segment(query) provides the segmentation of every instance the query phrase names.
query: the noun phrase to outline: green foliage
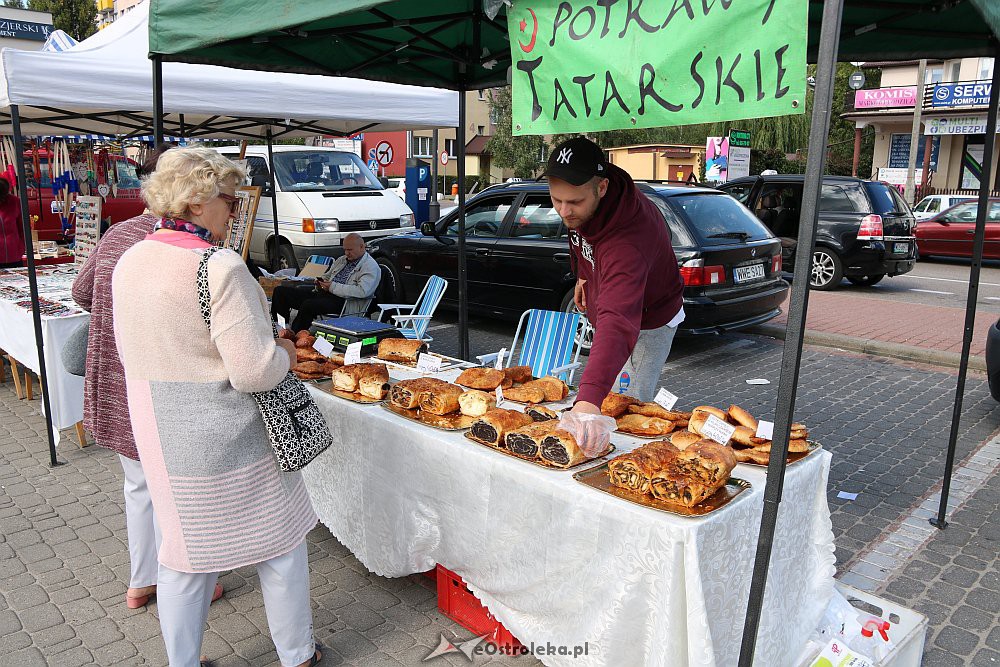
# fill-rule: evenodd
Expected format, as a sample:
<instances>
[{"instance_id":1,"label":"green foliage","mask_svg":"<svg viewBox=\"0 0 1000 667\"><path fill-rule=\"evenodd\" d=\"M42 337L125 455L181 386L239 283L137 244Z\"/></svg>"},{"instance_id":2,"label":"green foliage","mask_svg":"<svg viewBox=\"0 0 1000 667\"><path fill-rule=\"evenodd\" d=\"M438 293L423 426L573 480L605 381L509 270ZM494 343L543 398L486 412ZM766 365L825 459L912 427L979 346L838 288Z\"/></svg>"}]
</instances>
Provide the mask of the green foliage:
<instances>
[{"instance_id":1,"label":"green foliage","mask_svg":"<svg viewBox=\"0 0 1000 667\"><path fill-rule=\"evenodd\" d=\"M52 14L54 28L63 30L72 37L78 40L83 40L97 32L96 19L97 13L96 2L92 0L28 0L27 8L36 11L48 12Z\"/></svg>"},{"instance_id":2,"label":"green foliage","mask_svg":"<svg viewBox=\"0 0 1000 667\"><path fill-rule=\"evenodd\" d=\"M501 168L513 170L516 177L523 178L533 177L540 167L540 160L545 140L540 136L512 136L511 92L509 87L494 89L488 92L488 102L491 112L497 120L494 133L487 144L486 149L490 154L492 163Z\"/></svg>"}]
</instances>

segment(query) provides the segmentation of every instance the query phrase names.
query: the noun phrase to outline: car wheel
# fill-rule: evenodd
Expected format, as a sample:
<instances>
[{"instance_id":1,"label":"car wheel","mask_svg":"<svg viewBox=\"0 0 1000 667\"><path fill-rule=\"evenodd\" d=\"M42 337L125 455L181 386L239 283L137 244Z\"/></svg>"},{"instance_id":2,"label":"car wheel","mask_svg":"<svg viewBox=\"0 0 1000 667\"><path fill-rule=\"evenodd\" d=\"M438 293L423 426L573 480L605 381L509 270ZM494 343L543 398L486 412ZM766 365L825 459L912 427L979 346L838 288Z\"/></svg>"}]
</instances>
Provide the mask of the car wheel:
<instances>
[{"instance_id":1,"label":"car wheel","mask_svg":"<svg viewBox=\"0 0 1000 667\"><path fill-rule=\"evenodd\" d=\"M297 269L299 268L297 259L291 245L287 243L281 243L278 248L277 263L276 270L291 268ZM273 245L271 245L269 255L269 265L274 266L275 264L273 254Z\"/></svg>"},{"instance_id":2,"label":"car wheel","mask_svg":"<svg viewBox=\"0 0 1000 667\"><path fill-rule=\"evenodd\" d=\"M875 275L853 276L847 276L848 281L857 286L873 286L882 280L885 276L885 274L873 274Z\"/></svg>"},{"instance_id":3,"label":"car wheel","mask_svg":"<svg viewBox=\"0 0 1000 667\"><path fill-rule=\"evenodd\" d=\"M581 322L576 337L575 342L581 344L581 354L588 356L593 342L594 330L585 315L581 313ZM580 313L574 301L574 290L570 289L562 301L561 310L568 312L575 312Z\"/></svg>"},{"instance_id":4,"label":"car wheel","mask_svg":"<svg viewBox=\"0 0 1000 667\"><path fill-rule=\"evenodd\" d=\"M403 296L402 285L398 271L389 259L385 257L377 257L376 261L382 272L382 281L384 281L384 291L381 296L383 296L387 302L392 302L397 303L401 301Z\"/></svg>"},{"instance_id":5,"label":"car wheel","mask_svg":"<svg viewBox=\"0 0 1000 667\"><path fill-rule=\"evenodd\" d=\"M818 246L813 253L810 277L810 287L819 290L832 290L839 286L843 278L843 265L839 257L834 251Z\"/></svg>"}]
</instances>

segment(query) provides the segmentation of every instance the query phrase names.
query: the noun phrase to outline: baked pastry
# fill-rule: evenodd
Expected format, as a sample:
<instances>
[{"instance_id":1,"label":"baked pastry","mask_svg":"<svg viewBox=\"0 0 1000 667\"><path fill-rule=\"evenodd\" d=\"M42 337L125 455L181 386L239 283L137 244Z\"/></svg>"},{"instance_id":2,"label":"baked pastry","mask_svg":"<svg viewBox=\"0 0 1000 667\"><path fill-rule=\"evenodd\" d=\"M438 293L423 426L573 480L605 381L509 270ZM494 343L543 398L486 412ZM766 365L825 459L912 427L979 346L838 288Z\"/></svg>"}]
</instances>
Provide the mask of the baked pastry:
<instances>
[{"instance_id":1,"label":"baked pastry","mask_svg":"<svg viewBox=\"0 0 1000 667\"><path fill-rule=\"evenodd\" d=\"M581 451L574 437L566 431L559 429L554 429L542 439L539 455L542 460L551 465L562 468L568 468L588 460L587 456Z\"/></svg>"},{"instance_id":2,"label":"baked pastry","mask_svg":"<svg viewBox=\"0 0 1000 667\"><path fill-rule=\"evenodd\" d=\"M768 465L770 455L769 451L762 451L757 449L748 448L744 449L734 449L733 452L738 462L753 463L761 465Z\"/></svg>"},{"instance_id":3,"label":"baked pastry","mask_svg":"<svg viewBox=\"0 0 1000 667\"><path fill-rule=\"evenodd\" d=\"M531 418L519 411L493 408L471 425L470 433L473 437L481 442L497 447L503 446L505 436L508 432L532 423Z\"/></svg>"},{"instance_id":4,"label":"baked pastry","mask_svg":"<svg viewBox=\"0 0 1000 667\"><path fill-rule=\"evenodd\" d=\"M474 389L483 390L494 390L499 386L505 377L503 371L490 368L470 368L463 371L455 381L457 384Z\"/></svg>"},{"instance_id":5,"label":"baked pastry","mask_svg":"<svg viewBox=\"0 0 1000 667\"><path fill-rule=\"evenodd\" d=\"M602 402L601 407L602 414L616 418L621 416L628 410L629 406L642 403L635 398L623 394L609 393Z\"/></svg>"},{"instance_id":6,"label":"baked pastry","mask_svg":"<svg viewBox=\"0 0 1000 667\"><path fill-rule=\"evenodd\" d=\"M294 333L294 340L298 340L305 337L313 335L307 328L302 330Z\"/></svg>"},{"instance_id":7,"label":"baked pastry","mask_svg":"<svg viewBox=\"0 0 1000 667\"><path fill-rule=\"evenodd\" d=\"M427 343L417 340L413 340L402 338L388 338L380 341L378 349L377 358L384 360L402 362L410 362L415 363L419 354L427 351L428 347Z\"/></svg>"},{"instance_id":8,"label":"baked pastry","mask_svg":"<svg viewBox=\"0 0 1000 667\"><path fill-rule=\"evenodd\" d=\"M517 386L504 390L504 398L517 402L526 403L542 403L545 399L545 392L540 386L531 386L530 383L527 385Z\"/></svg>"},{"instance_id":9,"label":"baked pastry","mask_svg":"<svg viewBox=\"0 0 1000 667\"><path fill-rule=\"evenodd\" d=\"M628 406L627 412L634 414L638 414L650 417L655 417L672 421L688 420L691 416L691 412L668 410L656 403L639 403Z\"/></svg>"},{"instance_id":10,"label":"baked pastry","mask_svg":"<svg viewBox=\"0 0 1000 667\"><path fill-rule=\"evenodd\" d=\"M622 432L645 436L661 436L670 433L674 428L673 422L655 417L649 417L638 414L625 414L616 419L617 425L617 429Z\"/></svg>"},{"instance_id":11,"label":"baked pastry","mask_svg":"<svg viewBox=\"0 0 1000 667\"><path fill-rule=\"evenodd\" d=\"M557 425L550 422L539 422L526 425L510 431L506 435L504 440L507 450L519 457L530 460L538 459L540 453L543 439L554 431Z\"/></svg>"},{"instance_id":12,"label":"baked pastry","mask_svg":"<svg viewBox=\"0 0 1000 667\"><path fill-rule=\"evenodd\" d=\"M665 467L668 462L677 456L679 450L667 441L655 441L644 445L632 451L618 456L611 460L608 465L608 472L611 484L622 488L641 493L649 493L650 478L660 470Z\"/></svg>"},{"instance_id":13,"label":"baked pastry","mask_svg":"<svg viewBox=\"0 0 1000 667\"><path fill-rule=\"evenodd\" d=\"M728 416L726 412L720 409L710 406L698 406L692 410L692 418L696 416L700 413L712 414L725 422L728 422Z\"/></svg>"},{"instance_id":14,"label":"baked pastry","mask_svg":"<svg viewBox=\"0 0 1000 667\"><path fill-rule=\"evenodd\" d=\"M316 337L311 335L306 334L308 335L304 336L297 337L295 343L295 347L300 349L311 348L315 342Z\"/></svg>"},{"instance_id":15,"label":"baked pastry","mask_svg":"<svg viewBox=\"0 0 1000 667\"><path fill-rule=\"evenodd\" d=\"M278 331L278 338L294 341L296 340L296 334L291 329L283 328Z\"/></svg>"},{"instance_id":16,"label":"baked pastry","mask_svg":"<svg viewBox=\"0 0 1000 667\"><path fill-rule=\"evenodd\" d=\"M513 366L503 369L503 372L506 379L513 383L523 383L531 381L533 378L532 370L531 366Z\"/></svg>"},{"instance_id":17,"label":"baked pastry","mask_svg":"<svg viewBox=\"0 0 1000 667\"><path fill-rule=\"evenodd\" d=\"M442 383L442 385L433 387L421 395L419 401L420 410L436 415L444 415L458 411L460 407L459 398L464 391L461 387L450 383Z\"/></svg>"},{"instance_id":18,"label":"baked pastry","mask_svg":"<svg viewBox=\"0 0 1000 667\"><path fill-rule=\"evenodd\" d=\"M544 406L530 406L525 409L525 413L536 422L540 422L558 419L559 415L556 411L550 409Z\"/></svg>"},{"instance_id":19,"label":"baked pastry","mask_svg":"<svg viewBox=\"0 0 1000 667\"><path fill-rule=\"evenodd\" d=\"M687 507L691 507L707 499L725 484L736 465L737 461L731 449L708 440L704 440L681 451L661 469L650 477L650 491L657 500L682 504Z\"/></svg>"},{"instance_id":20,"label":"baked pastry","mask_svg":"<svg viewBox=\"0 0 1000 667\"><path fill-rule=\"evenodd\" d=\"M358 384L362 376L363 372L362 364L357 364L339 367L332 374L333 388L337 390L349 392L356 392L358 388Z\"/></svg>"},{"instance_id":21,"label":"baked pastry","mask_svg":"<svg viewBox=\"0 0 1000 667\"><path fill-rule=\"evenodd\" d=\"M669 439L670 443L682 450L702 440L701 436L699 434L686 430L673 432Z\"/></svg>"},{"instance_id":22,"label":"baked pastry","mask_svg":"<svg viewBox=\"0 0 1000 667\"><path fill-rule=\"evenodd\" d=\"M791 453L803 453L809 451L809 445L806 440L798 439L789 439L788 452ZM757 445L751 448L759 451L766 452L770 452L772 445L772 441L765 441L764 443Z\"/></svg>"},{"instance_id":23,"label":"baked pastry","mask_svg":"<svg viewBox=\"0 0 1000 667\"><path fill-rule=\"evenodd\" d=\"M328 377L324 363L316 361L304 361L298 363L291 367L292 372L301 379L320 379Z\"/></svg>"},{"instance_id":24,"label":"baked pastry","mask_svg":"<svg viewBox=\"0 0 1000 667\"><path fill-rule=\"evenodd\" d=\"M748 412L739 406L735 405L731 405L726 413L733 423L738 424L751 429L756 432L758 425L758 420L755 418Z\"/></svg>"},{"instance_id":25,"label":"baked pastry","mask_svg":"<svg viewBox=\"0 0 1000 667\"><path fill-rule=\"evenodd\" d=\"M699 435L701 435L704 426L710 414L706 412L695 412L690 419L687 426L688 430Z\"/></svg>"},{"instance_id":26,"label":"baked pastry","mask_svg":"<svg viewBox=\"0 0 1000 667\"><path fill-rule=\"evenodd\" d=\"M379 400L384 399L390 389L388 368L383 364L373 364L358 364L364 367L358 383L357 392L368 398Z\"/></svg>"},{"instance_id":27,"label":"baked pastry","mask_svg":"<svg viewBox=\"0 0 1000 667\"><path fill-rule=\"evenodd\" d=\"M298 362L314 361L322 363L326 362L327 358L316 350L311 347L305 348L296 348L296 357Z\"/></svg>"},{"instance_id":28,"label":"baked pastry","mask_svg":"<svg viewBox=\"0 0 1000 667\"><path fill-rule=\"evenodd\" d=\"M521 386L522 388L535 387L542 389L544 396L544 401L549 402L560 401L568 395L569 391L568 385L558 378L551 376L547 376L525 383Z\"/></svg>"},{"instance_id":29,"label":"baked pastry","mask_svg":"<svg viewBox=\"0 0 1000 667\"><path fill-rule=\"evenodd\" d=\"M435 378L417 378L396 382L389 391L389 399L391 404L404 409L414 409L419 407L420 399L424 393L448 383Z\"/></svg>"},{"instance_id":30,"label":"baked pastry","mask_svg":"<svg viewBox=\"0 0 1000 667\"><path fill-rule=\"evenodd\" d=\"M485 414L489 410L496 406L496 399L493 394L478 390L468 390L461 394L458 398L460 410L463 415L474 417L479 417Z\"/></svg>"},{"instance_id":31,"label":"baked pastry","mask_svg":"<svg viewBox=\"0 0 1000 667\"><path fill-rule=\"evenodd\" d=\"M330 377L334 371L338 369L340 365L330 360L326 360L328 361L323 362L323 372L325 376Z\"/></svg>"},{"instance_id":32,"label":"baked pastry","mask_svg":"<svg viewBox=\"0 0 1000 667\"><path fill-rule=\"evenodd\" d=\"M756 437L756 429L745 426L737 426L732 436L731 440L735 444L754 447L769 442L766 438L762 438Z\"/></svg>"},{"instance_id":33,"label":"baked pastry","mask_svg":"<svg viewBox=\"0 0 1000 667\"><path fill-rule=\"evenodd\" d=\"M344 365L345 357L343 353L337 352L333 352L329 357L329 361L339 366Z\"/></svg>"}]
</instances>

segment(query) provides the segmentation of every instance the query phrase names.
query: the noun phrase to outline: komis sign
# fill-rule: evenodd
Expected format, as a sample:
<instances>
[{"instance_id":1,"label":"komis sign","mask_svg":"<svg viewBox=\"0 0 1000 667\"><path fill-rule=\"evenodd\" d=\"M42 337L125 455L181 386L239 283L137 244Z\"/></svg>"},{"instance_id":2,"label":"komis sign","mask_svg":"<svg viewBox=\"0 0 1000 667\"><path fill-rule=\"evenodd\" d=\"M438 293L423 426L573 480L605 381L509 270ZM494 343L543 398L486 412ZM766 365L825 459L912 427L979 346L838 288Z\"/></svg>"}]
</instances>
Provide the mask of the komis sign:
<instances>
[{"instance_id":1,"label":"komis sign","mask_svg":"<svg viewBox=\"0 0 1000 667\"><path fill-rule=\"evenodd\" d=\"M513 133L517 135L595 131L625 128L667 126L803 113L805 94L807 0L516 0L507 12L512 61Z\"/></svg>"},{"instance_id":2,"label":"komis sign","mask_svg":"<svg viewBox=\"0 0 1000 667\"><path fill-rule=\"evenodd\" d=\"M896 87L862 90L855 91L855 109L902 107L915 107L917 94L915 85L905 87Z\"/></svg>"}]
</instances>

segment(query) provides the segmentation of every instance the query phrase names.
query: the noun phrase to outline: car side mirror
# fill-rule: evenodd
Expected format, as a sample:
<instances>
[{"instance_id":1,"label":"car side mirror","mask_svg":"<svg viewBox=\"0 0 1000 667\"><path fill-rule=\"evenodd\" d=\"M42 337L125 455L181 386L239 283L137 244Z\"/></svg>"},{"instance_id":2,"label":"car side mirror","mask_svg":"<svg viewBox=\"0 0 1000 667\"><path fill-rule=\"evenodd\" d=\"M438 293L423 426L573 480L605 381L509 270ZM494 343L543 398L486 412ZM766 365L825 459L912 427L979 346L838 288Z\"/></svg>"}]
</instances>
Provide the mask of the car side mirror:
<instances>
[{"instance_id":1,"label":"car side mirror","mask_svg":"<svg viewBox=\"0 0 1000 667\"><path fill-rule=\"evenodd\" d=\"M949 218L944 217L937 220L935 221L937 222L943 226L949 226L950 220Z\"/></svg>"},{"instance_id":2,"label":"car side mirror","mask_svg":"<svg viewBox=\"0 0 1000 667\"><path fill-rule=\"evenodd\" d=\"M262 174L258 174L251 177L251 186L261 187L261 196L268 197L273 197L274 193L273 188L268 180L267 175Z\"/></svg>"},{"instance_id":3,"label":"car side mirror","mask_svg":"<svg viewBox=\"0 0 1000 667\"><path fill-rule=\"evenodd\" d=\"M378 180L384 189L389 189L390 185L389 181L387 177L381 176L383 177L378 177Z\"/></svg>"},{"instance_id":4,"label":"car side mirror","mask_svg":"<svg viewBox=\"0 0 1000 667\"><path fill-rule=\"evenodd\" d=\"M421 224L420 228L423 235L428 236L436 236L436 230L435 223L429 221Z\"/></svg>"}]
</instances>

